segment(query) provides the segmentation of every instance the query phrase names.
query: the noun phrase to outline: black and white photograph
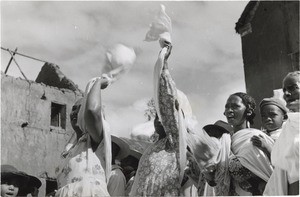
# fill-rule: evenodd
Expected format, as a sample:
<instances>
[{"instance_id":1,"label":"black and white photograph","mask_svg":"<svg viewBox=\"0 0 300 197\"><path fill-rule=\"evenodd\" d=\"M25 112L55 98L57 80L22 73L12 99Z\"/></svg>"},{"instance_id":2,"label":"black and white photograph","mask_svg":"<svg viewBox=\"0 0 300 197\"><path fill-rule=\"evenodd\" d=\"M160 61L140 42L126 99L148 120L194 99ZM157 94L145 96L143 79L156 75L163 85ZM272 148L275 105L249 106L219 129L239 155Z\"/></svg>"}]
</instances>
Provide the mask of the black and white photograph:
<instances>
[{"instance_id":1,"label":"black and white photograph","mask_svg":"<svg viewBox=\"0 0 300 197\"><path fill-rule=\"evenodd\" d=\"M0 4L1 32L1 171L1 197L46 197L155 196L280 196L299 195L299 119L300 74L299 55L299 1L261 1L257 0L225 1L68 1L19 1L1 0Z\"/></svg>"}]
</instances>

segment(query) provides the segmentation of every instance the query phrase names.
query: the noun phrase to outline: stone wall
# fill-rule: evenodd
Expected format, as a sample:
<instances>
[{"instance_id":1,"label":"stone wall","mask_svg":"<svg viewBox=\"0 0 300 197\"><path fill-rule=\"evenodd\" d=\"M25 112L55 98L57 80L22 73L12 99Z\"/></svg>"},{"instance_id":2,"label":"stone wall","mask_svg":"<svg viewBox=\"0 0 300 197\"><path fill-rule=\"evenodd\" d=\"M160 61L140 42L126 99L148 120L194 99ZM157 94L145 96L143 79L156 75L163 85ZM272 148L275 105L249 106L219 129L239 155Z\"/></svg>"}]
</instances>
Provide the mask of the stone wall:
<instances>
[{"instance_id":1,"label":"stone wall","mask_svg":"<svg viewBox=\"0 0 300 197\"><path fill-rule=\"evenodd\" d=\"M49 177L55 178L55 168L60 164L60 154L73 132L72 128L70 124L69 114L74 103L79 98L83 96L68 89L59 89L55 87L48 86L31 81L27 81L19 78L18 79L2 74L1 77L1 164L11 164L20 170L37 177L46 172ZM65 105L65 112L66 122L65 129L50 125L51 119L51 102Z\"/></svg>"}]
</instances>

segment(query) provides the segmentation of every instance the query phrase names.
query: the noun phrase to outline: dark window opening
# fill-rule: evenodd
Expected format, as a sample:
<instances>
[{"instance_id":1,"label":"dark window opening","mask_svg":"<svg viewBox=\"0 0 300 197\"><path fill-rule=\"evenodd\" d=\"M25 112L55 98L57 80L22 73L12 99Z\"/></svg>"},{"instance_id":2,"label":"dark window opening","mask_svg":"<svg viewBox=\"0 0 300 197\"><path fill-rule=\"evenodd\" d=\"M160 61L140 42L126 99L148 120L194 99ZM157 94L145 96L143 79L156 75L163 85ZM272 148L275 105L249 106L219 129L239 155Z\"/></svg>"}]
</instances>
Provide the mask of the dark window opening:
<instances>
[{"instance_id":1,"label":"dark window opening","mask_svg":"<svg viewBox=\"0 0 300 197\"><path fill-rule=\"evenodd\" d=\"M51 126L58 127L65 129L66 127L66 105L63 105L55 103L51 103Z\"/></svg>"}]
</instances>

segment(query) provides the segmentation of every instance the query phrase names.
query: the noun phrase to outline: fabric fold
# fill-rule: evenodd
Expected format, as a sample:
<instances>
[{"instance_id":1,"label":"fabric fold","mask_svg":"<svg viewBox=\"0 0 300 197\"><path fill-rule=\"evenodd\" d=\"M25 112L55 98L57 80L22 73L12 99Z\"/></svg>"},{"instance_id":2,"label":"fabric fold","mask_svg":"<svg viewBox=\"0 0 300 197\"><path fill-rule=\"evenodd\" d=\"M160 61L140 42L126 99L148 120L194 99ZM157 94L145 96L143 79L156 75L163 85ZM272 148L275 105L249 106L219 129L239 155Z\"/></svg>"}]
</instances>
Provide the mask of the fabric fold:
<instances>
[{"instance_id":1,"label":"fabric fold","mask_svg":"<svg viewBox=\"0 0 300 197\"><path fill-rule=\"evenodd\" d=\"M256 175L262 179L267 182L269 179L273 171L273 168L270 161L264 152L258 148L254 146L250 140L252 136L257 135L261 135L266 139L267 143L273 146L274 142L273 139L261 131L256 129L248 128L249 129L244 129L239 131L232 135L232 140L231 149L234 155L238 158L242 165L248 169Z\"/></svg>"}]
</instances>

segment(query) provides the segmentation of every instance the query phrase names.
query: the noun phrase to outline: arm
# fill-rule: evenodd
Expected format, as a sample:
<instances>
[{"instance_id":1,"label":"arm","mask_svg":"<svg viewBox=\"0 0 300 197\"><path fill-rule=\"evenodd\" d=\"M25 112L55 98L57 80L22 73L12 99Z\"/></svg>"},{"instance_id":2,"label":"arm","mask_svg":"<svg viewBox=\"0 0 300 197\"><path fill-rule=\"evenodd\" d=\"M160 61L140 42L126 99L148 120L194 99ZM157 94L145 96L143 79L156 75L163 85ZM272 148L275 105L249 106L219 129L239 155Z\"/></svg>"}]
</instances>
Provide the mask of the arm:
<instances>
[{"instance_id":1,"label":"arm","mask_svg":"<svg viewBox=\"0 0 300 197\"><path fill-rule=\"evenodd\" d=\"M253 136L251 139L253 145L257 147L265 153L271 162L271 156L272 146L266 142L266 141L263 137L262 135L257 135L259 136Z\"/></svg>"},{"instance_id":2,"label":"arm","mask_svg":"<svg viewBox=\"0 0 300 197\"><path fill-rule=\"evenodd\" d=\"M170 54L171 50L172 47L170 43L166 43L167 51L164 58L164 62L161 75L160 76L159 81L158 92L158 96L159 108L161 116L161 121L168 139L172 147L177 147L178 149L179 137L178 108L177 93L177 89L173 80L169 72L167 65L167 59Z\"/></svg>"},{"instance_id":3,"label":"arm","mask_svg":"<svg viewBox=\"0 0 300 197\"><path fill-rule=\"evenodd\" d=\"M97 78L96 81L91 88L91 89L87 95L86 106L86 108L84 114L84 119L86 123L87 131L91 137L92 139L97 145L102 141L103 137L103 128L102 115L101 94L101 89L103 89L107 87L108 83L107 79L99 78Z\"/></svg>"}]
</instances>

